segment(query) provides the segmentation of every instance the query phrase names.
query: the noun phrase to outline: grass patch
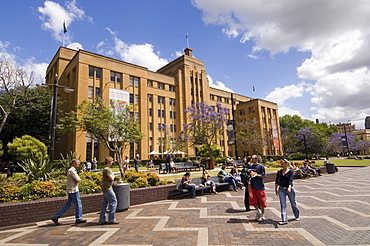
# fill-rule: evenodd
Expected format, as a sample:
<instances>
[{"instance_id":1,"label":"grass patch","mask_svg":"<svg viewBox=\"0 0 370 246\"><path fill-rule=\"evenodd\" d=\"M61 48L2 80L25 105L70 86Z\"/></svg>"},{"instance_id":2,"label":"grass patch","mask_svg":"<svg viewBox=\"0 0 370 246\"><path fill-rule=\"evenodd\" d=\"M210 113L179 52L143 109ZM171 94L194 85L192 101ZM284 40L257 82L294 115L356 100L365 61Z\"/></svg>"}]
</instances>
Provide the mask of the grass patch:
<instances>
[{"instance_id":1,"label":"grass patch","mask_svg":"<svg viewBox=\"0 0 370 246\"><path fill-rule=\"evenodd\" d=\"M341 159L333 158L328 160L333 163L337 166L369 166L370 164L370 159L359 160L351 159ZM319 161L315 161L315 162L320 164L323 165L323 160L317 160Z\"/></svg>"}]
</instances>

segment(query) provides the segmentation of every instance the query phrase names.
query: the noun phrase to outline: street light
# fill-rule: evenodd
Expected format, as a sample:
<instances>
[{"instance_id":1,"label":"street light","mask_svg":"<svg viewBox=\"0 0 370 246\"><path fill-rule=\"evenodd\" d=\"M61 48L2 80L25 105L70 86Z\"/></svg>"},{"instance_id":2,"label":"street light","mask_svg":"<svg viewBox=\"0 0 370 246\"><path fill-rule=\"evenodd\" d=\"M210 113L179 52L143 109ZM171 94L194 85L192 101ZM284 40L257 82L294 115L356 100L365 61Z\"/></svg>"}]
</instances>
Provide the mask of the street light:
<instances>
[{"instance_id":1,"label":"street light","mask_svg":"<svg viewBox=\"0 0 370 246\"><path fill-rule=\"evenodd\" d=\"M233 93L231 93L231 97L232 109L232 115L233 129L233 133L235 149L235 158L238 159L238 151L236 139L236 129L235 118L234 101L235 100L233 96Z\"/></svg>"},{"instance_id":2,"label":"street light","mask_svg":"<svg viewBox=\"0 0 370 246\"><path fill-rule=\"evenodd\" d=\"M75 90L66 86L62 86L58 85L58 76L56 73L54 81L54 84L47 84L41 85L45 87L49 86L53 86L53 90L52 105L51 112L50 131L50 142L49 153L50 161L54 161L54 156L55 136L56 121L57 107L57 92L58 88L63 88L66 93L72 92Z\"/></svg>"}]
</instances>

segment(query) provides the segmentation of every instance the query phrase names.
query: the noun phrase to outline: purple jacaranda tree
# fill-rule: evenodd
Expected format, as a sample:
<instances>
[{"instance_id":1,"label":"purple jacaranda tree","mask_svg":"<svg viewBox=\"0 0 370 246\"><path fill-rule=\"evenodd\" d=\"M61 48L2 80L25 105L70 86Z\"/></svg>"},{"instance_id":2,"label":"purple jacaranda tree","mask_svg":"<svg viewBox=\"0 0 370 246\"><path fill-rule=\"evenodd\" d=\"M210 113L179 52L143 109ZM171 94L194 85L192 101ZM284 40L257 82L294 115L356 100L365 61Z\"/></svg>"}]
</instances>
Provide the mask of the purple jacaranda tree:
<instances>
[{"instance_id":1,"label":"purple jacaranda tree","mask_svg":"<svg viewBox=\"0 0 370 246\"><path fill-rule=\"evenodd\" d=\"M344 152L347 152L347 145L345 144L343 144L343 142L345 139L345 134L341 133L333 133L329 138L328 144L325 146L324 150L331 152L333 153L331 154L336 154ZM348 146L349 151L354 151L358 148L356 148L355 140L355 136L351 135L352 134L347 134Z\"/></svg>"},{"instance_id":2,"label":"purple jacaranda tree","mask_svg":"<svg viewBox=\"0 0 370 246\"><path fill-rule=\"evenodd\" d=\"M360 141L356 143L356 150L360 152L362 154L368 154L370 150L370 142L368 141Z\"/></svg>"},{"instance_id":3,"label":"purple jacaranda tree","mask_svg":"<svg viewBox=\"0 0 370 246\"><path fill-rule=\"evenodd\" d=\"M308 154L309 153L321 153L328 142L328 138L324 132L317 128L308 127L302 129L297 132L296 138L302 140L302 147L301 149L303 152L304 148L304 139L305 137Z\"/></svg>"},{"instance_id":4,"label":"purple jacaranda tree","mask_svg":"<svg viewBox=\"0 0 370 246\"><path fill-rule=\"evenodd\" d=\"M216 143L217 137L222 137L226 127L227 116L229 115L229 108L223 107L221 103L217 103L215 107L201 102L199 102L190 106L184 111L187 115L188 124L184 124L184 133L189 136L189 142L193 145L202 145L206 146L209 152L210 158L213 165L213 155L211 146Z\"/></svg>"}]
</instances>

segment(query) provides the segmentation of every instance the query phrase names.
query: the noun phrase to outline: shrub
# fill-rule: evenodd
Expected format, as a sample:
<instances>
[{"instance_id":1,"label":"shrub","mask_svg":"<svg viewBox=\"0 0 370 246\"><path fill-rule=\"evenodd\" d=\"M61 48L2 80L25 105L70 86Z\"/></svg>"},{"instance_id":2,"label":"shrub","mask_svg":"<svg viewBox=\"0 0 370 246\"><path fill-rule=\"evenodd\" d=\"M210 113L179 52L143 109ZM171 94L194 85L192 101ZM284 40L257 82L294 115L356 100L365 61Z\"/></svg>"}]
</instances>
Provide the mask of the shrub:
<instances>
[{"instance_id":1,"label":"shrub","mask_svg":"<svg viewBox=\"0 0 370 246\"><path fill-rule=\"evenodd\" d=\"M84 179L79 182L79 189L80 193L85 194L100 193L102 190L101 186L97 185L93 180L88 179Z\"/></svg>"},{"instance_id":2,"label":"shrub","mask_svg":"<svg viewBox=\"0 0 370 246\"><path fill-rule=\"evenodd\" d=\"M125 181L129 183L137 182L136 181L137 179L141 177L143 178L147 178L145 177L147 176L145 172L138 172L130 170L127 173L126 171L125 177Z\"/></svg>"},{"instance_id":3,"label":"shrub","mask_svg":"<svg viewBox=\"0 0 370 246\"><path fill-rule=\"evenodd\" d=\"M37 139L28 135L25 135L20 138L15 138L12 143L8 143L8 152L14 159L19 161L23 161L27 159L31 159L36 162L41 160L45 157L49 157L47 155L47 149L46 145Z\"/></svg>"},{"instance_id":4,"label":"shrub","mask_svg":"<svg viewBox=\"0 0 370 246\"><path fill-rule=\"evenodd\" d=\"M0 201L1 203L8 202L17 201L19 196L20 190L17 186L5 183L0 183Z\"/></svg>"},{"instance_id":5,"label":"shrub","mask_svg":"<svg viewBox=\"0 0 370 246\"><path fill-rule=\"evenodd\" d=\"M42 198L55 196L55 192L57 192L56 186L52 182L38 181L33 181L33 182L26 184L20 188L20 198L27 201L30 200L36 200Z\"/></svg>"},{"instance_id":6,"label":"shrub","mask_svg":"<svg viewBox=\"0 0 370 246\"><path fill-rule=\"evenodd\" d=\"M157 186L160 181L160 179L158 175L154 173L147 173L147 180L150 186Z\"/></svg>"},{"instance_id":7,"label":"shrub","mask_svg":"<svg viewBox=\"0 0 370 246\"><path fill-rule=\"evenodd\" d=\"M134 189L139 188L139 185L138 184L134 182L135 183L130 183L130 189Z\"/></svg>"}]
</instances>

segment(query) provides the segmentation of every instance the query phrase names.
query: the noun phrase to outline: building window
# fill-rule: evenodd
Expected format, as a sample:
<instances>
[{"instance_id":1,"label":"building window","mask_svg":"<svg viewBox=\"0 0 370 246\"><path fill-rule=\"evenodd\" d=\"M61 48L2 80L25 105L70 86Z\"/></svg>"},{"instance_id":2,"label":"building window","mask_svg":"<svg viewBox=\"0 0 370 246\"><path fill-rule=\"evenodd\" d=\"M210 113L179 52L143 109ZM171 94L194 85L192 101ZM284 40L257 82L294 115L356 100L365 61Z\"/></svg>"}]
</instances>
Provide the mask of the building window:
<instances>
[{"instance_id":1,"label":"building window","mask_svg":"<svg viewBox=\"0 0 370 246\"><path fill-rule=\"evenodd\" d=\"M162 117L165 117L165 111L164 110L160 110L162 111Z\"/></svg>"},{"instance_id":2,"label":"building window","mask_svg":"<svg viewBox=\"0 0 370 246\"><path fill-rule=\"evenodd\" d=\"M137 94L135 94L135 104L139 104L139 95Z\"/></svg>"},{"instance_id":3,"label":"building window","mask_svg":"<svg viewBox=\"0 0 370 246\"><path fill-rule=\"evenodd\" d=\"M139 112L135 112L135 118L137 118L138 120L139 116Z\"/></svg>"},{"instance_id":4,"label":"building window","mask_svg":"<svg viewBox=\"0 0 370 246\"><path fill-rule=\"evenodd\" d=\"M171 120L173 117L173 112L171 110L169 113Z\"/></svg>"},{"instance_id":5,"label":"building window","mask_svg":"<svg viewBox=\"0 0 370 246\"><path fill-rule=\"evenodd\" d=\"M92 86L88 86L88 97L93 98L94 96L94 87Z\"/></svg>"},{"instance_id":6,"label":"building window","mask_svg":"<svg viewBox=\"0 0 370 246\"><path fill-rule=\"evenodd\" d=\"M210 99L213 100L214 100L214 95L210 95Z\"/></svg>"},{"instance_id":7,"label":"building window","mask_svg":"<svg viewBox=\"0 0 370 246\"><path fill-rule=\"evenodd\" d=\"M158 96L158 103L160 104L164 104L165 102L165 98L160 96Z\"/></svg>"},{"instance_id":8,"label":"building window","mask_svg":"<svg viewBox=\"0 0 370 246\"><path fill-rule=\"evenodd\" d=\"M101 68L98 68L93 66L89 66L89 77L101 78Z\"/></svg>"},{"instance_id":9,"label":"building window","mask_svg":"<svg viewBox=\"0 0 370 246\"><path fill-rule=\"evenodd\" d=\"M151 121L149 124L149 130L151 130L152 132L153 128L152 130L153 126L153 123Z\"/></svg>"},{"instance_id":10,"label":"building window","mask_svg":"<svg viewBox=\"0 0 370 246\"><path fill-rule=\"evenodd\" d=\"M158 117L161 117L161 111L162 110L158 109Z\"/></svg>"},{"instance_id":11,"label":"building window","mask_svg":"<svg viewBox=\"0 0 370 246\"><path fill-rule=\"evenodd\" d=\"M97 87L95 89L96 94L94 95L97 97L101 97L101 88Z\"/></svg>"},{"instance_id":12,"label":"building window","mask_svg":"<svg viewBox=\"0 0 370 246\"><path fill-rule=\"evenodd\" d=\"M193 77L191 75L190 79L190 83L193 83Z\"/></svg>"},{"instance_id":13,"label":"building window","mask_svg":"<svg viewBox=\"0 0 370 246\"><path fill-rule=\"evenodd\" d=\"M170 98L169 101L169 105L174 106L175 106L175 99Z\"/></svg>"},{"instance_id":14,"label":"building window","mask_svg":"<svg viewBox=\"0 0 370 246\"><path fill-rule=\"evenodd\" d=\"M157 82L157 88L161 89L165 89L165 85L163 83Z\"/></svg>"},{"instance_id":15,"label":"building window","mask_svg":"<svg viewBox=\"0 0 370 246\"><path fill-rule=\"evenodd\" d=\"M149 87L153 87L153 81L149 80L146 82L148 82L147 85Z\"/></svg>"},{"instance_id":16,"label":"building window","mask_svg":"<svg viewBox=\"0 0 370 246\"><path fill-rule=\"evenodd\" d=\"M139 85L139 77L131 76L129 78L129 85L132 86L138 87Z\"/></svg>"},{"instance_id":17,"label":"building window","mask_svg":"<svg viewBox=\"0 0 370 246\"><path fill-rule=\"evenodd\" d=\"M170 132L173 132L173 126L174 125L170 124Z\"/></svg>"},{"instance_id":18,"label":"building window","mask_svg":"<svg viewBox=\"0 0 370 246\"><path fill-rule=\"evenodd\" d=\"M149 116L152 116L152 108L149 108Z\"/></svg>"},{"instance_id":19,"label":"building window","mask_svg":"<svg viewBox=\"0 0 370 246\"><path fill-rule=\"evenodd\" d=\"M161 131L162 129L162 124L160 123L158 123L158 131Z\"/></svg>"},{"instance_id":20,"label":"building window","mask_svg":"<svg viewBox=\"0 0 370 246\"><path fill-rule=\"evenodd\" d=\"M149 94L148 95L148 102L152 102L153 98L153 95Z\"/></svg>"},{"instance_id":21,"label":"building window","mask_svg":"<svg viewBox=\"0 0 370 246\"><path fill-rule=\"evenodd\" d=\"M130 104L134 104L134 95L131 93L130 92L129 99Z\"/></svg>"},{"instance_id":22,"label":"building window","mask_svg":"<svg viewBox=\"0 0 370 246\"><path fill-rule=\"evenodd\" d=\"M121 73L116 73L118 72L111 71L110 74L110 81L113 82L121 83L121 79L122 75Z\"/></svg>"},{"instance_id":23,"label":"building window","mask_svg":"<svg viewBox=\"0 0 370 246\"><path fill-rule=\"evenodd\" d=\"M169 85L169 91L170 91L174 92L175 90L175 86L171 85Z\"/></svg>"}]
</instances>

